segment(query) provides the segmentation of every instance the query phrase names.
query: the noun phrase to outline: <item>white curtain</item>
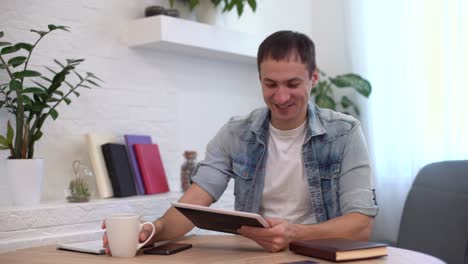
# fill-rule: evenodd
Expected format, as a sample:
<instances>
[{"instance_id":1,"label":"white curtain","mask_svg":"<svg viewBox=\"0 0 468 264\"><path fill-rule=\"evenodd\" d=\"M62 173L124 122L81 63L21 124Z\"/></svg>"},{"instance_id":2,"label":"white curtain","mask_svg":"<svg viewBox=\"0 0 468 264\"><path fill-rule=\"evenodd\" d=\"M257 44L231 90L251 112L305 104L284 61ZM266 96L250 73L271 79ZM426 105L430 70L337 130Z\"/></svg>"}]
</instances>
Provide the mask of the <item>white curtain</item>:
<instances>
[{"instance_id":1,"label":"white curtain","mask_svg":"<svg viewBox=\"0 0 468 264\"><path fill-rule=\"evenodd\" d=\"M347 43L353 70L368 78L374 87L370 98L367 102L364 120L373 161L375 183L380 211L375 223L374 239L396 241L402 209L409 189L416 174L423 166L431 162L447 160L468 159L468 1L457 0L393 0L389 1L361 0L353 0L345 3Z\"/></svg>"}]
</instances>

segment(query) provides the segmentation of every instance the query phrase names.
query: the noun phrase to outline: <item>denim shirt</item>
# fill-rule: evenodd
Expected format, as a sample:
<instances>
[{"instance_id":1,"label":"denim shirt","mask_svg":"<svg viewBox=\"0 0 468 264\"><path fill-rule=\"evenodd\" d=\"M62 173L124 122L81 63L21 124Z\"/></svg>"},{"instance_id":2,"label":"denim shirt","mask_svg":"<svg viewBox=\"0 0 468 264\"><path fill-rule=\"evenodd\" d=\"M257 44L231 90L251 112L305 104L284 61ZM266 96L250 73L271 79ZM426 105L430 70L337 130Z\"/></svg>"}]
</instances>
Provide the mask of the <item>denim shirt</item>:
<instances>
[{"instance_id":1,"label":"denim shirt","mask_svg":"<svg viewBox=\"0 0 468 264\"><path fill-rule=\"evenodd\" d=\"M371 176L367 148L359 121L352 117L327 109L323 109L308 105L308 121L306 135L302 148L303 160L310 193L310 199L317 223L323 222L350 212L357 212L371 216L377 215L378 208L375 201L375 194L371 186ZM205 159L199 163L197 169L193 175L192 180L211 195L215 201L219 199L227 187L228 182L232 177L235 181L235 210L259 213L264 183L269 131L270 113L267 107L255 110L245 117L239 118L232 118L220 130L207 146Z\"/></svg>"}]
</instances>

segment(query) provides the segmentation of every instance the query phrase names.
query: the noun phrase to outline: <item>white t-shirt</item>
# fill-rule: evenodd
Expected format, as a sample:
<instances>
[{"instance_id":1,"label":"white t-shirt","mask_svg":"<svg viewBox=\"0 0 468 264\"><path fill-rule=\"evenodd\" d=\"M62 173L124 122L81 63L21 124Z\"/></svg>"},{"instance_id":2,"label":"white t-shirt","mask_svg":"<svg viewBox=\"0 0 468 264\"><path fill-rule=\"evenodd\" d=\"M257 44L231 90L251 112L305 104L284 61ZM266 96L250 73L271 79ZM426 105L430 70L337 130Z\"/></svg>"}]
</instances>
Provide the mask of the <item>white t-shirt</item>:
<instances>
[{"instance_id":1,"label":"white t-shirt","mask_svg":"<svg viewBox=\"0 0 468 264\"><path fill-rule=\"evenodd\" d=\"M311 205L311 197L306 177L304 173L304 166L302 152L302 146L305 138L306 130L306 121L300 127L290 130L281 130L277 129L270 123L269 127L270 133L268 144L268 148L265 177L262 202L260 208L260 214L265 217L278 218L287 220L291 223L300 224L311 224L316 222L315 218Z\"/></svg>"}]
</instances>

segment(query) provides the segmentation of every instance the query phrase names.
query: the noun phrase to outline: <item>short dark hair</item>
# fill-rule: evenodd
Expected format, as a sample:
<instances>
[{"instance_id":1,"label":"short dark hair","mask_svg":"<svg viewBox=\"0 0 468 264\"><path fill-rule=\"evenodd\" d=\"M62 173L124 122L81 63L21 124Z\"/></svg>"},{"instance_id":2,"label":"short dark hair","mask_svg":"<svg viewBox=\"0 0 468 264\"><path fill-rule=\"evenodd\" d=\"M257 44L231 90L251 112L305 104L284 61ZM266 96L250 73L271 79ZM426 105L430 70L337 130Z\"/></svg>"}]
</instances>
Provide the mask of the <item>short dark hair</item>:
<instances>
[{"instance_id":1,"label":"short dark hair","mask_svg":"<svg viewBox=\"0 0 468 264\"><path fill-rule=\"evenodd\" d=\"M260 65L263 60L270 58L278 61L286 58L296 53L302 63L306 64L309 72L310 77L316 68L315 50L315 46L312 40L304 34L298 32L288 31L277 31L266 38L259 46L257 56L257 66L260 75Z\"/></svg>"}]
</instances>

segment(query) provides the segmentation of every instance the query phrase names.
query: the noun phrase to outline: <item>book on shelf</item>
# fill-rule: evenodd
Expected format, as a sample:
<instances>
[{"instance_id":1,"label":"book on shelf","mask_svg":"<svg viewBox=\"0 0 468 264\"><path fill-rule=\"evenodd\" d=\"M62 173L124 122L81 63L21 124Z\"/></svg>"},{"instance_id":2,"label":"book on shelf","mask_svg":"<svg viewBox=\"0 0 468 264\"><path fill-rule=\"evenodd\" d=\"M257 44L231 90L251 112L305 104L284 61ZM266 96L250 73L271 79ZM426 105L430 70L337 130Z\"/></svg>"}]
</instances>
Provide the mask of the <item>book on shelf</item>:
<instances>
[{"instance_id":1,"label":"book on shelf","mask_svg":"<svg viewBox=\"0 0 468 264\"><path fill-rule=\"evenodd\" d=\"M101 145L108 143L118 143L118 138L115 134L111 133L88 133L86 136L86 142L90 159L94 174L95 174L97 188L99 197L102 198L108 198L114 196L111 183L106 167L103 155L101 148Z\"/></svg>"},{"instance_id":2,"label":"book on shelf","mask_svg":"<svg viewBox=\"0 0 468 264\"><path fill-rule=\"evenodd\" d=\"M126 146L122 144L108 143L101 146L109 177L111 181L113 191L115 197L123 197L132 196L137 194L135 185L127 154Z\"/></svg>"},{"instance_id":3,"label":"book on shelf","mask_svg":"<svg viewBox=\"0 0 468 264\"><path fill-rule=\"evenodd\" d=\"M157 144L134 144L134 148L142 177L146 194L155 194L168 192L169 188L159 149Z\"/></svg>"},{"instance_id":4,"label":"book on shelf","mask_svg":"<svg viewBox=\"0 0 468 264\"><path fill-rule=\"evenodd\" d=\"M124 135L125 139L130 166L132 170L137 192L140 195L144 195L145 193L143 181L133 146L136 144L151 144L152 142L151 136L145 135L133 135L128 134Z\"/></svg>"},{"instance_id":5,"label":"book on shelf","mask_svg":"<svg viewBox=\"0 0 468 264\"><path fill-rule=\"evenodd\" d=\"M327 239L305 240L294 241L289 244L289 249L294 252L302 255L334 261L336 262L343 261L372 258L379 257L387 255L387 245L385 244L372 242L351 240L342 238L331 238Z\"/></svg>"}]
</instances>

